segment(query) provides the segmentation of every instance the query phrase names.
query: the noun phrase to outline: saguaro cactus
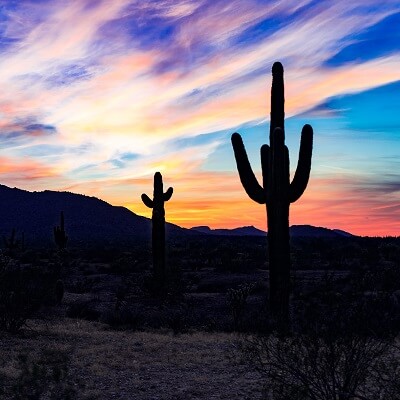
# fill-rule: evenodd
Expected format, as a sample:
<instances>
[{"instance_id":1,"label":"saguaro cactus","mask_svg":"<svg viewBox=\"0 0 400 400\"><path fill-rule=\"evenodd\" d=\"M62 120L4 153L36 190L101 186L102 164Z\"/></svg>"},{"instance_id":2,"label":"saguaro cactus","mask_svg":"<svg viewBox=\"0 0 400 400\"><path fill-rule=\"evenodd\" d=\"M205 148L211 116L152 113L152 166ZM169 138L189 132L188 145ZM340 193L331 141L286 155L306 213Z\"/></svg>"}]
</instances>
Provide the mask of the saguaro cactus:
<instances>
[{"instance_id":1,"label":"saguaro cactus","mask_svg":"<svg viewBox=\"0 0 400 400\"><path fill-rule=\"evenodd\" d=\"M302 128L298 165L292 182L290 182L288 149L285 144L284 117L284 92L283 67L281 63L275 62L272 68L271 111L270 130L270 145L265 144L261 148L261 163L263 180L262 187L258 182L251 167L241 136L237 133L232 134L232 143L240 179L245 190L250 198L259 204L266 204L268 225L268 238L270 285L270 305L272 314L281 320L288 320L289 310L290 280L289 218L289 205L301 197L308 183L311 166L313 131L311 126L307 124Z\"/></svg>"},{"instance_id":2,"label":"saguaro cactus","mask_svg":"<svg viewBox=\"0 0 400 400\"><path fill-rule=\"evenodd\" d=\"M153 201L146 194L142 194L141 198L143 202L147 207L152 208L152 242L153 264L153 271L155 280L159 286L163 286L165 282L167 273L166 271L165 250L165 212L164 203L170 199L173 193L173 188L170 186L164 194L163 189L163 182L161 172L156 172L154 176L154 184Z\"/></svg>"},{"instance_id":3,"label":"saguaro cactus","mask_svg":"<svg viewBox=\"0 0 400 400\"><path fill-rule=\"evenodd\" d=\"M55 242L58 247L60 250L64 250L66 248L67 240L68 242L68 237L65 232L64 225L64 215L62 211L61 212L61 219L60 226L58 226L54 227L54 236Z\"/></svg>"},{"instance_id":4,"label":"saguaro cactus","mask_svg":"<svg viewBox=\"0 0 400 400\"><path fill-rule=\"evenodd\" d=\"M19 240L16 239L16 232L15 228L13 228L11 234L7 239L7 237L3 237L4 244L7 249L11 252L18 248L20 243L19 244Z\"/></svg>"}]
</instances>

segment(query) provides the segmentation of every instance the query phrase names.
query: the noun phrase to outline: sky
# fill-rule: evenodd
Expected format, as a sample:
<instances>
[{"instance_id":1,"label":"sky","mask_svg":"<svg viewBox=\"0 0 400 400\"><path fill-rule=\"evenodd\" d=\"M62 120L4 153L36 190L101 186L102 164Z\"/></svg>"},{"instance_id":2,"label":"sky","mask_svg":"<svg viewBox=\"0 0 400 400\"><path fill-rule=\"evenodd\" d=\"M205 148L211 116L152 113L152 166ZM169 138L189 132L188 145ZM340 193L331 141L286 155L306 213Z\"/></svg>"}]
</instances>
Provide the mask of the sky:
<instances>
[{"instance_id":1,"label":"sky","mask_svg":"<svg viewBox=\"0 0 400 400\"><path fill-rule=\"evenodd\" d=\"M290 151L291 177L296 169L301 129L306 122L314 127L314 142L311 177L304 195L290 207L290 223L342 229L358 235L379 236L400 236L400 2L360 0L287 0L277 1L255 0L32 0L0 1L0 184L32 191L50 190L69 191L98 197L114 205L122 205L141 215L152 216L140 199L142 192L152 196L153 175L157 170L163 174L165 190L171 185L175 192L166 206L166 219L183 227L207 225L213 228L228 228L251 225L266 230L266 208L249 199L240 183L230 141L231 134L237 130L242 136L256 175L261 178L259 147L269 141L271 67L274 61L281 61L285 70L286 143Z\"/></svg>"}]
</instances>

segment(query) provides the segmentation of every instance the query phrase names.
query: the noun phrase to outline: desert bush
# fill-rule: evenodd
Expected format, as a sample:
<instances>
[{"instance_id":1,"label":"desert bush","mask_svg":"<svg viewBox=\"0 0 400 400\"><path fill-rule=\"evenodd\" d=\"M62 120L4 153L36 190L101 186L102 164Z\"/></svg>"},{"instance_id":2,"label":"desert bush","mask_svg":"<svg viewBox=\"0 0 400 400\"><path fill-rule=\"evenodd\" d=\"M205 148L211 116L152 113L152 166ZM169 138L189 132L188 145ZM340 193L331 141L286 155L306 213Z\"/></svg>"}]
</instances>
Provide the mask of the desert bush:
<instances>
[{"instance_id":1,"label":"desert bush","mask_svg":"<svg viewBox=\"0 0 400 400\"><path fill-rule=\"evenodd\" d=\"M164 325L168 328L172 330L173 334L176 335L188 332L191 325L191 310L187 307L180 307L179 309L169 310L163 317L164 321Z\"/></svg>"},{"instance_id":2,"label":"desert bush","mask_svg":"<svg viewBox=\"0 0 400 400\"><path fill-rule=\"evenodd\" d=\"M64 295L64 286L63 281L59 279L59 280L56 281L55 285L55 289L56 301L57 305L61 305L62 300Z\"/></svg>"},{"instance_id":3,"label":"desert bush","mask_svg":"<svg viewBox=\"0 0 400 400\"><path fill-rule=\"evenodd\" d=\"M400 289L400 263L396 265L379 266L378 268L371 269L364 271L357 271L353 273L353 277L354 281L359 285L360 290L367 291L381 291L392 292Z\"/></svg>"},{"instance_id":4,"label":"desert bush","mask_svg":"<svg viewBox=\"0 0 400 400\"><path fill-rule=\"evenodd\" d=\"M364 297L351 290L339 292L336 283L327 277L319 289L301 300L297 299L292 311L291 330L284 335L270 334L252 337L245 345L245 353L264 375L265 399L281 400L285 399L304 400L392 400L399 399L400 369L400 351L395 345L399 327L398 317L389 306L390 297L385 293L376 293L369 297Z\"/></svg>"},{"instance_id":5,"label":"desert bush","mask_svg":"<svg viewBox=\"0 0 400 400\"><path fill-rule=\"evenodd\" d=\"M234 330L241 329L242 325L243 316L247 302L247 299L249 295L255 287L255 283L247 283L238 286L237 288L232 288L228 289L227 294L227 301L233 320L233 324Z\"/></svg>"},{"instance_id":6,"label":"desert bush","mask_svg":"<svg viewBox=\"0 0 400 400\"><path fill-rule=\"evenodd\" d=\"M90 320L94 321L98 321L101 315L100 311L96 309L97 302L93 300L77 300L68 306L66 312L66 316L70 318L76 318Z\"/></svg>"},{"instance_id":7,"label":"desert bush","mask_svg":"<svg viewBox=\"0 0 400 400\"><path fill-rule=\"evenodd\" d=\"M19 330L25 325L27 320L33 316L44 304L50 304L55 302L54 283L54 276L34 267L23 267L18 264L4 255L0 255L0 330L15 332Z\"/></svg>"},{"instance_id":8,"label":"desert bush","mask_svg":"<svg viewBox=\"0 0 400 400\"><path fill-rule=\"evenodd\" d=\"M143 275L143 281L142 283L143 293L147 293L147 295L164 300L166 300L171 303L177 303L181 302L187 290L187 283L180 268L176 266L169 269L163 286L160 286L159 282L154 276L149 274Z\"/></svg>"},{"instance_id":9,"label":"desert bush","mask_svg":"<svg viewBox=\"0 0 400 400\"><path fill-rule=\"evenodd\" d=\"M18 357L17 366L18 374L14 380L13 384L8 386L3 393L5 399L16 400L40 400L44 399L57 400L64 400L75 399L77 394L75 389L69 379L68 363L69 359L67 352L53 349L44 349L38 357L32 354L20 354Z\"/></svg>"},{"instance_id":10,"label":"desert bush","mask_svg":"<svg viewBox=\"0 0 400 400\"><path fill-rule=\"evenodd\" d=\"M297 334L292 336L280 337L273 335L252 338L245 345L246 355L262 374L264 381L264 398L276 400L373 400L377 399L388 400L399 400L398 393L400 378L400 366L399 359L392 341L369 336L355 335L345 335L341 337L327 334L321 335Z\"/></svg>"},{"instance_id":11,"label":"desert bush","mask_svg":"<svg viewBox=\"0 0 400 400\"><path fill-rule=\"evenodd\" d=\"M197 286L197 292L200 293L224 293L227 291L227 287L231 286L231 284L226 282L226 280L219 280L206 278L201 280L200 281Z\"/></svg>"},{"instance_id":12,"label":"desert bush","mask_svg":"<svg viewBox=\"0 0 400 400\"><path fill-rule=\"evenodd\" d=\"M187 290L187 282L179 266L175 265L169 269L169 274L166 281L167 299L170 303L178 303L182 301Z\"/></svg>"},{"instance_id":13,"label":"desert bush","mask_svg":"<svg viewBox=\"0 0 400 400\"><path fill-rule=\"evenodd\" d=\"M78 294L90 293L92 291L94 284L93 279L92 279L85 277L80 277L69 283L67 287L68 291L68 292Z\"/></svg>"},{"instance_id":14,"label":"desert bush","mask_svg":"<svg viewBox=\"0 0 400 400\"><path fill-rule=\"evenodd\" d=\"M125 305L124 305L117 309L115 307L110 309L109 309L102 314L101 319L102 322L107 324L110 328L117 329L121 329L138 330L142 326L143 322L143 317L142 313L137 310L132 309Z\"/></svg>"},{"instance_id":15,"label":"desert bush","mask_svg":"<svg viewBox=\"0 0 400 400\"><path fill-rule=\"evenodd\" d=\"M143 272L147 267L146 263L141 262L135 257L132 255L127 255L123 254L123 255L110 263L110 272L117 274L121 274L123 275L128 274L134 272Z\"/></svg>"}]
</instances>

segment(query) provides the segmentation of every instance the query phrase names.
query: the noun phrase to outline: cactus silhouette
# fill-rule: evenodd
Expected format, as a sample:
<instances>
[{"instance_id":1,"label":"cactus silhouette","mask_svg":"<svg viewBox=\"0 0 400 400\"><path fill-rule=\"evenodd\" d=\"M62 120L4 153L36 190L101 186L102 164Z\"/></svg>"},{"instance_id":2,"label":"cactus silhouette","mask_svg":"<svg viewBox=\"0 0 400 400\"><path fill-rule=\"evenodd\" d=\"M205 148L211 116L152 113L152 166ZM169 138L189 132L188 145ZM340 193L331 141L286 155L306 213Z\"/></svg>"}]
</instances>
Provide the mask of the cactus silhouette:
<instances>
[{"instance_id":1,"label":"cactus silhouette","mask_svg":"<svg viewBox=\"0 0 400 400\"><path fill-rule=\"evenodd\" d=\"M58 226L54 227L54 236L55 242L59 249L59 250L63 250L67 247L66 246L68 239L68 237L65 232L64 227L64 214L61 210L61 215L60 220L61 218L60 226Z\"/></svg>"},{"instance_id":2,"label":"cactus silhouette","mask_svg":"<svg viewBox=\"0 0 400 400\"><path fill-rule=\"evenodd\" d=\"M141 199L146 206L152 209L152 242L153 264L153 271L155 280L158 285L164 286L167 276L165 256L165 212L164 203L170 199L173 193L173 188L170 186L164 194L163 189L163 182L161 172L156 172L154 176L154 184L153 201L145 194L141 194Z\"/></svg>"},{"instance_id":3,"label":"cactus silhouette","mask_svg":"<svg viewBox=\"0 0 400 400\"><path fill-rule=\"evenodd\" d=\"M233 134L231 139L238 170L241 182L249 197L257 203L266 204L267 211L268 229L269 270L270 278L270 305L272 314L282 322L288 322L289 312L290 278L289 218L289 205L301 197L308 183L311 166L313 131L311 126L307 124L302 128L298 165L292 182L290 182L288 149L285 144L284 115L284 92L283 67L281 63L275 62L272 68L271 109L270 132L270 145L265 144L261 148L261 165L263 181L260 186L252 170L241 136L237 133Z\"/></svg>"},{"instance_id":4,"label":"cactus silhouette","mask_svg":"<svg viewBox=\"0 0 400 400\"><path fill-rule=\"evenodd\" d=\"M17 250L20 246L21 242L17 239L16 238L16 231L14 227L9 237L8 238L3 236L3 241L6 248L10 254L13 254L15 250Z\"/></svg>"}]
</instances>

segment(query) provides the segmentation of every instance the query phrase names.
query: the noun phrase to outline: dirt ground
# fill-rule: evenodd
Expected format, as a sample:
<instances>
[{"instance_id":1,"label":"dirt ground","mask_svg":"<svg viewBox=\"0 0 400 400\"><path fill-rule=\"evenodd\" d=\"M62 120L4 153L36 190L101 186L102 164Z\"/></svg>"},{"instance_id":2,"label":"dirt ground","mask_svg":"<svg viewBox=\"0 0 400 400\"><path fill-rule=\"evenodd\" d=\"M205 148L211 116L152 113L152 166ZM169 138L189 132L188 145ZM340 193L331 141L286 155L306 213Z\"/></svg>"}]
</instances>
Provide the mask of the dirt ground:
<instances>
[{"instance_id":1,"label":"dirt ground","mask_svg":"<svg viewBox=\"0 0 400 400\"><path fill-rule=\"evenodd\" d=\"M66 318L55 322L30 321L29 326L21 335L0 335L0 372L4 378L4 387L11 387L20 375L19 381L27 383L21 377L21 370L17 361L20 354L27 354L30 360L38 360L43 352L49 351L66 355L68 371L64 377L64 384L72 388L75 393L72 398L79 399L169 400L204 399L227 399L254 400L261 399L261 382L259 374L241 361L241 355L237 345L238 337L233 334L196 332L187 334L175 335L168 331L146 332L112 331L102 324ZM39 398L64 398L59 390L58 396L46 394Z\"/></svg>"}]
</instances>

